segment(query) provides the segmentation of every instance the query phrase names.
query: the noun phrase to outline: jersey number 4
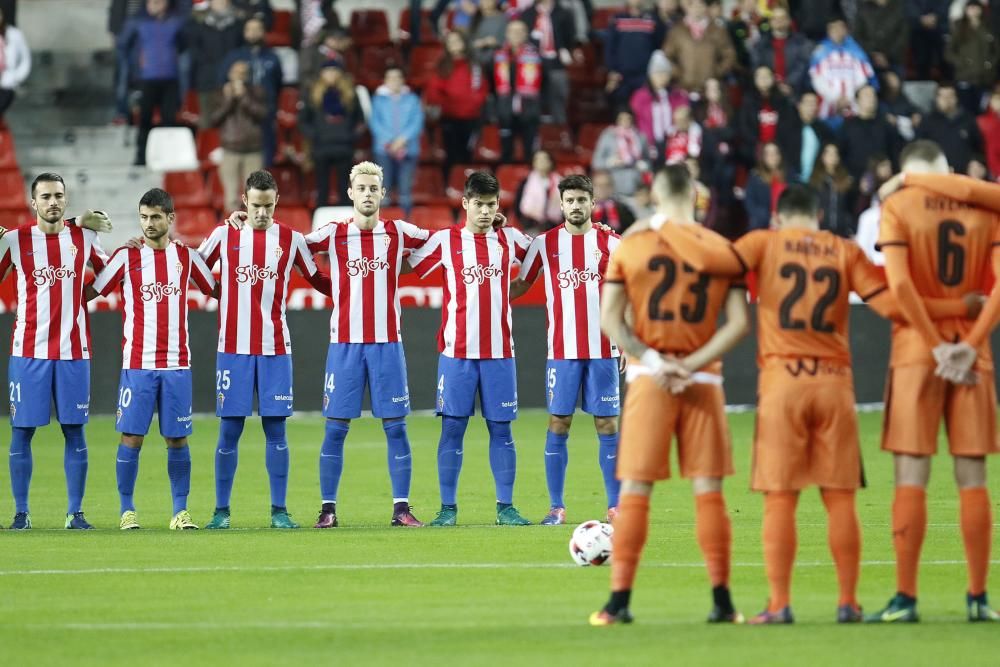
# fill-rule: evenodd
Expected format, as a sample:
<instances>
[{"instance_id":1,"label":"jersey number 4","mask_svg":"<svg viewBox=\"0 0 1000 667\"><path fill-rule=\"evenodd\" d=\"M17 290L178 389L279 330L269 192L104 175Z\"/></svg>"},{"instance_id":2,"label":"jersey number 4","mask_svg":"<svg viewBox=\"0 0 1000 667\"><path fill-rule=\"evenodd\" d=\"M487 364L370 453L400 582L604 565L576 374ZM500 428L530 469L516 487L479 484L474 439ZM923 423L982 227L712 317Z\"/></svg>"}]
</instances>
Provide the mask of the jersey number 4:
<instances>
[{"instance_id":1,"label":"jersey number 4","mask_svg":"<svg viewBox=\"0 0 1000 667\"><path fill-rule=\"evenodd\" d=\"M668 308L663 307L662 300L675 284L677 277L677 263L668 256L655 256L649 260L648 267L650 271L658 273L662 271L662 278L651 294L648 302L649 319L655 321L672 321L676 318L674 311ZM694 297L694 305L686 303L681 305L681 318L685 321L691 323L700 323L706 315L709 281L711 277L707 274L698 274L698 280L690 284L688 290ZM691 265L683 264L682 269L684 273L691 274L697 273Z\"/></svg>"},{"instance_id":2,"label":"jersey number 4","mask_svg":"<svg viewBox=\"0 0 1000 667\"><path fill-rule=\"evenodd\" d=\"M806 320L792 317L792 310L805 294L810 277L815 284L826 284L826 289L815 303L809 323L814 331L825 333L832 333L836 330L834 324L826 320L826 311L836 300L840 292L840 274L831 267L818 267L810 276L805 266L795 263L786 263L781 266L779 271L782 278L793 279L792 288L780 304L779 313L779 323L782 329L791 330L805 330L807 325Z\"/></svg>"}]
</instances>

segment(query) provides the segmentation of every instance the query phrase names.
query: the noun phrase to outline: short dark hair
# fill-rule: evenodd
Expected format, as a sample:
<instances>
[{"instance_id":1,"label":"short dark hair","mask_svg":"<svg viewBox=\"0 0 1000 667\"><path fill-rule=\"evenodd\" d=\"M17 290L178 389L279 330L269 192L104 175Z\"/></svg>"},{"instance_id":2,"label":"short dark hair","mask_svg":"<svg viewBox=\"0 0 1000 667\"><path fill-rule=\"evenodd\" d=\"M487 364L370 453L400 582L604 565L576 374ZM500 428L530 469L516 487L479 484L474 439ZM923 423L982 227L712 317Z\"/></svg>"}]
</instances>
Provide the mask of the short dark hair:
<instances>
[{"instance_id":1,"label":"short dark hair","mask_svg":"<svg viewBox=\"0 0 1000 667\"><path fill-rule=\"evenodd\" d=\"M248 193L251 189L262 190L272 190L276 192L278 190L276 181L272 174L265 170L259 170L251 173L246 181L245 188Z\"/></svg>"},{"instance_id":2,"label":"short dark hair","mask_svg":"<svg viewBox=\"0 0 1000 667\"><path fill-rule=\"evenodd\" d=\"M558 184L558 188L561 199L566 191L572 190L583 191L587 193L593 198L593 184L590 178L585 175L573 174L561 179Z\"/></svg>"},{"instance_id":3,"label":"short dark hair","mask_svg":"<svg viewBox=\"0 0 1000 667\"><path fill-rule=\"evenodd\" d=\"M491 173L484 171L474 171L467 177L464 188L463 197L468 198L475 196L494 195L499 196L500 190L500 184L496 177Z\"/></svg>"},{"instance_id":4,"label":"short dark hair","mask_svg":"<svg viewBox=\"0 0 1000 667\"><path fill-rule=\"evenodd\" d=\"M394 62L392 62L384 68L383 76L387 76L389 72L394 71L398 71L405 76L405 72L402 66Z\"/></svg>"},{"instance_id":5,"label":"short dark hair","mask_svg":"<svg viewBox=\"0 0 1000 667\"><path fill-rule=\"evenodd\" d=\"M37 184L44 182L57 182L62 184L65 190L65 181L60 175L53 172L43 172L36 176L31 185L31 198L33 199L35 195Z\"/></svg>"},{"instance_id":6,"label":"short dark hair","mask_svg":"<svg viewBox=\"0 0 1000 667\"><path fill-rule=\"evenodd\" d=\"M935 142L925 139L918 139L906 145L901 152L899 165L903 166L909 161L913 159L931 163L940 158L943 154L941 147Z\"/></svg>"},{"instance_id":7,"label":"short dark hair","mask_svg":"<svg viewBox=\"0 0 1000 667\"><path fill-rule=\"evenodd\" d=\"M662 193L668 197L678 197L690 192L693 186L693 179L689 169L682 163L666 165L657 174L656 179L660 180L664 189Z\"/></svg>"},{"instance_id":8,"label":"short dark hair","mask_svg":"<svg viewBox=\"0 0 1000 667\"><path fill-rule=\"evenodd\" d=\"M935 92L935 96L942 90L947 89L951 89L957 92L957 87L955 83L951 81L946 80L939 82Z\"/></svg>"},{"instance_id":9,"label":"short dark hair","mask_svg":"<svg viewBox=\"0 0 1000 667\"><path fill-rule=\"evenodd\" d=\"M152 188L143 194L139 202L139 206L156 207L160 208L164 213L169 214L175 212L173 197L167 192L160 188Z\"/></svg>"},{"instance_id":10,"label":"short dark hair","mask_svg":"<svg viewBox=\"0 0 1000 667\"><path fill-rule=\"evenodd\" d=\"M777 212L781 215L803 215L811 217L817 216L820 206L819 197L816 191L812 187L801 184L791 184L780 195L777 202Z\"/></svg>"}]
</instances>

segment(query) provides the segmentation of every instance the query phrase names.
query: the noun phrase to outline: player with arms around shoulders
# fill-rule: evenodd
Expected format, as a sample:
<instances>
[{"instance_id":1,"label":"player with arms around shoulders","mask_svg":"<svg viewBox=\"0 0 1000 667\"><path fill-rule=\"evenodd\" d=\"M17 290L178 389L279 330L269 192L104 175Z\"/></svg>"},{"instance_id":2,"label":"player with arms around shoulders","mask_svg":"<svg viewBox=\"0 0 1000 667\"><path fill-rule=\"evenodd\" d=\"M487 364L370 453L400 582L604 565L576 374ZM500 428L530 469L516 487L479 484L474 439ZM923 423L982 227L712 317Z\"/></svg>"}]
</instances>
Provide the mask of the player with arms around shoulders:
<instances>
[{"instance_id":1,"label":"player with arms around shoulders","mask_svg":"<svg viewBox=\"0 0 1000 667\"><path fill-rule=\"evenodd\" d=\"M240 229L227 224L216 228L198 250L209 267L220 264L219 331L216 380L217 402L216 413L221 422L215 461L216 489L216 509L206 529L226 529L230 527L230 498L238 460L238 446L246 418L252 414L253 399L256 392L265 440L265 460L271 490L271 528L297 528L285 506L289 465L289 456L285 422L293 410L291 341L285 315L285 307L292 268L296 268L319 291L329 295L330 278L319 272L302 234L278 223L273 217L279 198L276 181L268 171L255 171L248 177L243 197L247 224Z\"/></svg>"},{"instance_id":2,"label":"player with arms around shoulders","mask_svg":"<svg viewBox=\"0 0 1000 667\"><path fill-rule=\"evenodd\" d=\"M581 390L583 410L593 415L599 442L598 455L607 497L608 521L612 520L617 510L619 483L615 475L618 443L619 387L619 350L600 331L600 291L611 253L618 247L620 239L616 233L592 224L593 186L588 176L572 175L562 179L558 184L565 223L535 238L528 250L518 278L511 283L511 298L515 299L524 294L540 276L544 275L547 308L548 358L545 374L547 405L550 414L544 452L544 461L551 508L540 525L560 525L567 522L563 495L568 457L567 440Z\"/></svg>"},{"instance_id":3,"label":"player with arms around shoulders","mask_svg":"<svg viewBox=\"0 0 1000 667\"><path fill-rule=\"evenodd\" d=\"M327 421L319 462L322 507L315 528L329 528L338 526L336 510L337 493L344 463L344 445L351 419L359 418L366 384L370 395L373 415L382 419L387 442L387 459L394 503L391 526L421 527L422 523L413 515L408 501L412 469L412 457L405 419L410 410L406 365L400 331L401 313L398 292L398 278L404 266L404 254L422 246L430 233L404 221L379 218L379 207L385 193L381 166L363 161L351 169L349 195L354 205L354 217L347 223L329 223L305 237L312 253L328 252L331 263L331 290L334 294L323 396L323 411Z\"/></svg>"},{"instance_id":4,"label":"player with arms around shoulders","mask_svg":"<svg viewBox=\"0 0 1000 667\"><path fill-rule=\"evenodd\" d=\"M17 310L9 363L10 422L12 430L9 465L16 512L11 529L31 529L28 499L33 466L31 444L36 428L49 424L53 401L65 439L64 462L68 496L66 529L91 529L81 509L89 464L84 429L89 417L91 340L84 298L85 271L88 263L96 271L103 269L107 260L95 232L77 225L111 227L103 213L88 211L73 223L62 218L68 205L64 180L56 173L40 173L31 184L31 205L36 221L6 232L0 240L0 278L13 271L17 282Z\"/></svg>"},{"instance_id":5,"label":"player with arms around shoulders","mask_svg":"<svg viewBox=\"0 0 1000 667\"><path fill-rule=\"evenodd\" d=\"M423 246L413 251L407 260L422 278L441 266L444 276L444 301L441 326L438 333L439 360L436 409L443 423L438 448L438 471L442 506L431 526L454 526L457 522L457 484L463 460L464 436L478 393L489 433L489 459L495 482L498 525L529 525L512 504L516 465L516 451L510 423L517 417L516 371L511 326L510 290L511 272L524 257L531 240L519 231L502 225L505 219L498 212L500 184L489 172L474 172L466 179L462 204L466 214L466 224L435 232Z\"/></svg>"},{"instance_id":6,"label":"player with arms around shoulders","mask_svg":"<svg viewBox=\"0 0 1000 667\"><path fill-rule=\"evenodd\" d=\"M742 622L742 615L734 609L729 589L731 529L722 492L722 478L732 474L731 443L725 414L720 358L750 330L745 288L739 283L697 272L672 248L677 236L709 237L712 243L721 244L722 238L694 223L695 190L689 171L682 165L670 165L656 175L652 186L658 212L642 230L626 236L610 259L601 299L601 326L607 336L631 359L626 374L629 386L624 405L617 474L622 483L615 528L615 551L611 574L611 596L607 604L589 617L592 625L604 626L633 620L628 608L637 566L648 532L650 497L654 482L669 478L670 441L676 435L681 476L691 479L695 498L697 539L706 562L714 600L709 622ZM725 324L717 326L719 314L725 312Z\"/></svg>"},{"instance_id":7,"label":"player with arms around shoulders","mask_svg":"<svg viewBox=\"0 0 1000 667\"><path fill-rule=\"evenodd\" d=\"M89 297L106 296L120 289L122 296L123 337L123 359L115 427L122 434L115 461L121 508L120 528L124 530L140 528L133 499L141 448L155 411L159 416L159 428L167 447L167 469L173 501L173 517L169 526L171 530L197 529L187 509L191 464L188 438L192 432L192 385L187 310L188 286L193 283L204 295L213 296L216 285L213 275L197 251L170 240L169 232L175 218L173 198L162 189L155 188L146 192L139 201L138 214L144 242L141 248L123 247L114 253L89 290Z\"/></svg>"}]
</instances>

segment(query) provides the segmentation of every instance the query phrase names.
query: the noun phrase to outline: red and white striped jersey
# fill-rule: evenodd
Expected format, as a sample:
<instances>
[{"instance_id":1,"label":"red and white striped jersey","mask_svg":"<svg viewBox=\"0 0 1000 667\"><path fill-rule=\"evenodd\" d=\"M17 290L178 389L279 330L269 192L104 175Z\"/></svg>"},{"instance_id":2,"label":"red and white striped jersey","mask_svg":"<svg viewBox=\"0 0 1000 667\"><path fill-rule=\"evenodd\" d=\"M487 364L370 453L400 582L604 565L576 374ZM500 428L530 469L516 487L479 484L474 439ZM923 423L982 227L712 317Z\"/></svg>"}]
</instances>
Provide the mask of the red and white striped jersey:
<instances>
[{"instance_id":1,"label":"red and white striped jersey","mask_svg":"<svg viewBox=\"0 0 1000 667\"><path fill-rule=\"evenodd\" d=\"M472 359L490 359L514 357L509 296L509 286L514 266L524 258L531 239L518 230L508 227L478 235L458 226L433 233L424 246L412 252L408 260L420 276L426 276L440 265L444 270L442 324L438 334L439 351L449 357Z\"/></svg>"},{"instance_id":2,"label":"red and white striped jersey","mask_svg":"<svg viewBox=\"0 0 1000 667\"><path fill-rule=\"evenodd\" d=\"M248 225L239 230L226 225L216 228L198 250L210 268L220 263L219 334L218 351L231 354L278 355L291 353L291 342L285 314L289 280L292 267L296 267L307 277L314 277L319 272L302 234L276 222L266 230L256 230Z\"/></svg>"},{"instance_id":3,"label":"red and white striped jersey","mask_svg":"<svg viewBox=\"0 0 1000 667\"><path fill-rule=\"evenodd\" d=\"M618 235L595 226L585 234L573 235L562 224L534 239L523 262L520 276L528 282L534 282L544 271L547 309L548 359L591 359L619 357L619 351L600 331L600 293L609 258L621 240Z\"/></svg>"},{"instance_id":4,"label":"red and white striped jersey","mask_svg":"<svg viewBox=\"0 0 1000 667\"><path fill-rule=\"evenodd\" d=\"M83 295L87 262L97 271L103 270L108 259L100 245L96 233L69 224L56 234L46 234L34 223L9 231L0 241L0 276L4 276L12 266L16 272L18 303L10 356L54 360L89 360L91 346L88 318Z\"/></svg>"},{"instance_id":5,"label":"red and white striped jersey","mask_svg":"<svg viewBox=\"0 0 1000 667\"><path fill-rule=\"evenodd\" d=\"M363 230L351 223L330 223L305 237L311 253L328 252L330 259L330 278L334 296L330 324L330 342L335 343L383 343L400 341L400 307L398 293L398 281L405 251L421 247L431 234L405 221L380 220L372 230Z\"/></svg>"},{"instance_id":6,"label":"red and white striped jersey","mask_svg":"<svg viewBox=\"0 0 1000 667\"><path fill-rule=\"evenodd\" d=\"M165 249L122 247L114 253L103 271L99 273L93 286L102 296L107 296L120 286L123 298L123 369L185 369L190 367L190 352L188 340L187 296L189 281L205 294L210 296L216 284L211 271L197 251L172 241Z\"/></svg>"}]
</instances>

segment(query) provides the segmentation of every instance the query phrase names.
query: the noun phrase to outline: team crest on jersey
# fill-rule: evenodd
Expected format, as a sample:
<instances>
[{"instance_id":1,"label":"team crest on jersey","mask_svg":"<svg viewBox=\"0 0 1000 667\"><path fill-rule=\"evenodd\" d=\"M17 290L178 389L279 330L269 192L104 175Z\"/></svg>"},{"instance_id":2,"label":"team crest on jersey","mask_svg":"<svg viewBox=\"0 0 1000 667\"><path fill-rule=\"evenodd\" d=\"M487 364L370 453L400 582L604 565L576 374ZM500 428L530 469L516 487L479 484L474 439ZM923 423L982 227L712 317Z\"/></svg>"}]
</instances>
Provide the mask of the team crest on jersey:
<instances>
[{"instance_id":1,"label":"team crest on jersey","mask_svg":"<svg viewBox=\"0 0 1000 667\"><path fill-rule=\"evenodd\" d=\"M120 422L121 419L123 415L122 409L118 408L116 412L116 422Z\"/></svg>"},{"instance_id":2,"label":"team crest on jersey","mask_svg":"<svg viewBox=\"0 0 1000 667\"><path fill-rule=\"evenodd\" d=\"M387 235L383 235L383 240L384 246L388 249L391 243L391 238Z\"/></svg>"},{"instance_id":3,"label":"team crest on jersey","mask_svg":"<svg viewBox=\"0 0 1000 667\"><path fill-rule=\"evenodd\" d=\"M282 256L284 251L283 250L279 245L278 247L276 247L274 252L276 259L280 260L281 256Z\"/></svg>"},{"instance_id":4,"label":"team crest on jersey","mask_svg":"<svg viewBox=\"0 0 1000 667\"><path fill-rule=\"evenodd\" d=\"M594 259L595 261L599 262L602 258L602 253L600 249L595 249L593 253Z\"/></svg>"},{"instance_id":5,"label":"team crest on jersey","mask_svg":"<svg viewBox=\"0 0 1000 667\"><path fill-rule=\"evenodd\" d=\"M325 411L329 406L330 400L329 394L325 393L323 399L323 407Z\"/></svg>"},{"instance_id":6,"label":"team crest on jersey","mask_svg":"<svg viewBox=\"0 0 1000 667\"><path fill-rule=\"evenodd\" d=\"M219 409L223 409L224 406L225 396L224 394L220 392L217 396L217 400L219 408Z\"/></svg>"},{"instance_id":7,"label":"team crest on jersey","mask_svg":"<svg viewBox=\"0 0 1000 667\"><path fill-rule=\"evenodd\" d=\"M180 275L183 271L183 265L179 260L175 265L176 272Z\"/></svg>"},{"instance_id":8,"label":"team crest on jersey","mask_svg":"<svg viewBox=\"0 0 1000 667\"><path fill-rule=\"evenodd\" d=\"M13 418L16 416L16 408L15 404L11 401L10 408L10 417Z\"/></svg>"},{"instance_id":9,"label":"team crest on jersey","mask_svg":"<svg viewBox=\"0 0 1000 667\"><path fill-rule=\"evenodd\" d=\"M78 252L78 248L74 245L72 245L68 248L68 252L75 258Z\"/></svg>"}]
</instances>

